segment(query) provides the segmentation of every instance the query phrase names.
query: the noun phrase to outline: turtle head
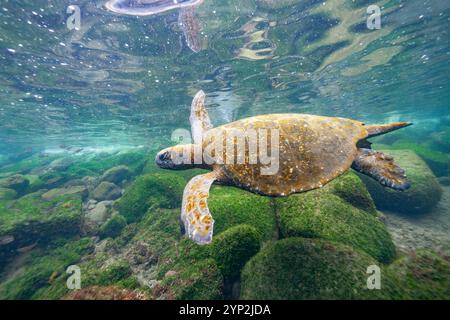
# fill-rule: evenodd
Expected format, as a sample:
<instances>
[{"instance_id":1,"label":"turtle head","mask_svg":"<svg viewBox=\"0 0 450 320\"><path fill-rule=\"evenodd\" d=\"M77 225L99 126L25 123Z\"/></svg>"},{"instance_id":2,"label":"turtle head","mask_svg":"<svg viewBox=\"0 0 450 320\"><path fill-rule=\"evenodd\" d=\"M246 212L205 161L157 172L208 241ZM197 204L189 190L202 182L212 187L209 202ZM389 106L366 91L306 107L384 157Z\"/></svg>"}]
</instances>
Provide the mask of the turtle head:
<instances>
[{"instance_id":1,"label":"turtle head","mask_svg":"<svg viewBox=\"0 0 450 320\"><path fill-rule=\"evenodd\" d=\"M163 169L176 170L184 170L194 168L200 166L195 164L195 159L194 152L195 154L196 145L190 144L184 145L179 145L165 149L159 152L156 156L155 161L158 166Z\"/></svg>"}]
</instances>

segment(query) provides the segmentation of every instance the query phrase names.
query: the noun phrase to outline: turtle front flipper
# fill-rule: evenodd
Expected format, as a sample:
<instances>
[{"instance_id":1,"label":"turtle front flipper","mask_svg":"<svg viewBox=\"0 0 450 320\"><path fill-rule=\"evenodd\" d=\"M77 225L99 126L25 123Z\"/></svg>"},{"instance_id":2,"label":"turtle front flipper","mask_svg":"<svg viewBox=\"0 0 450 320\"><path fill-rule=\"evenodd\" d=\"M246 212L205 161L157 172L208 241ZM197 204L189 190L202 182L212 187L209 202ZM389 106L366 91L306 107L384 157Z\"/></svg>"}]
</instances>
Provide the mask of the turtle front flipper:
<instances>
[{"instance_id":1,"label":"turtle front flipper","mask_svg":"<svg viewBox=\"0 0 450 320\"><path fill-rule=\"evenodd\" d=\"M208 244L212 241L214 221L208 207L207 200L209 196L209 191L211 186L219 175L215 172L205 174L196 176L189 182L185 188L183 198L181 218L184 224L186 235L192 240L198 244Z\"/></svg>"},{"instance_id":2,"label":"turtle front flipper","mask_svg":"<svg viewBox=\"0 0 450 320\"><path fill-rule=\"evenodd\" d=\"M406 178L405 171L395 164L393 157L370 149L364 149L360 148L358 153L353 163L352 168L376 180L383 185L395 190L404 191L410 188L410 184Z\"/></svg>"},{"instance_id":3,"label":"turtle front flipper","mask_svg":"<svg viewBox=\"0 0 450 320\"><path fill-rule=\"evenodd\" d=\"M204 132L208 131L208 130L213 128L208 114L204 104L205 103L206 95L203 91L199 91L194 98L192 104L191 109L190 120L192 132L192 136L195 144L201 145L203 137Z\"/></svg>"}]
</instances>

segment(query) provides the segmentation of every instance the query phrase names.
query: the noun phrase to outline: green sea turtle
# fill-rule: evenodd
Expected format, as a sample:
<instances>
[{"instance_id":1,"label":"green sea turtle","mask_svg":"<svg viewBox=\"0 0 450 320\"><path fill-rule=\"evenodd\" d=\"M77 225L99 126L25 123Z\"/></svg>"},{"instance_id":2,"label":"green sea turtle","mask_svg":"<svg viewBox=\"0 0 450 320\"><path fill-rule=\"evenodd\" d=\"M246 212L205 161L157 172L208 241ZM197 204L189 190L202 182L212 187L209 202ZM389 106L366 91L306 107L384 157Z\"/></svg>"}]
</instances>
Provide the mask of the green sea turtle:
<instances>
[{"instance_id":1,"label":"green sea turtle","mask_svg":"<svg viewBox=\"0 0 450 320\"><path fill-rule=\"evenodd\" d=\"M400 191L408 189L410 185L407 180L404 171L395 164L391 156L372 150L368 138L384 134L411 125L411 123L403 122L381 125L368 125L354 120L302 114L275 114L256 116L213 128L204 104L206 94L201 90L193 100L190 119L194 144L180 145L163 150L158 153L155 160L158 166L164 169L180 170L192 168L208 169L212 172L194 177L186 186L183 197L182 210L182 218L187 236L198 244L209 244L212 240L214 221L208 207L207 201L211 185L215 183L235 186L265 196L281 197L322 187L348 170L352 168L375 179L385 186ZM277 170L270 172L271 166ZM266 160L271 158L274 163Z\"/></svg>"}]
</instances>

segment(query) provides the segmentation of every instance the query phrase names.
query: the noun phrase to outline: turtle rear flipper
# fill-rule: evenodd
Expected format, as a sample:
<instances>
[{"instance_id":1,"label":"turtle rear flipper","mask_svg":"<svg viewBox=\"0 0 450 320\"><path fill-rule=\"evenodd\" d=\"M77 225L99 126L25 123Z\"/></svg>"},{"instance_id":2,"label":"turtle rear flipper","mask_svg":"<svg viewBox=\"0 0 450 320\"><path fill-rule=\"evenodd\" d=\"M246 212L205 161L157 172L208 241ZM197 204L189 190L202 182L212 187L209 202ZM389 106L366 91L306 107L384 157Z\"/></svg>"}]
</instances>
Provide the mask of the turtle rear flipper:
<instances>
[{"instance_id":1,"label":"turtle rear flipper","mask_svg":"<svg viewBox=\"0 0 450 320\"><path fill-rule=\"evenodd\" d=\"M408 122L398 122L394 123L381 125L366 125L364 126L368 133L369 138L378 136L407 127L412 125L412 123Z\"/></svg>"},{"instance_id":2,"label":"turtle rear flipper","mask_svg":"<svg viewBox=\"0 0 450 320\"><path fill-rule=\"evenodd\" d=\"M360 149L353 163L352 168L376 180L383 185L395 190L404 191L410 188L410 184L406 178L405 171L395 164L393 157L370 149Z\"/></svg>"}]
</instances>

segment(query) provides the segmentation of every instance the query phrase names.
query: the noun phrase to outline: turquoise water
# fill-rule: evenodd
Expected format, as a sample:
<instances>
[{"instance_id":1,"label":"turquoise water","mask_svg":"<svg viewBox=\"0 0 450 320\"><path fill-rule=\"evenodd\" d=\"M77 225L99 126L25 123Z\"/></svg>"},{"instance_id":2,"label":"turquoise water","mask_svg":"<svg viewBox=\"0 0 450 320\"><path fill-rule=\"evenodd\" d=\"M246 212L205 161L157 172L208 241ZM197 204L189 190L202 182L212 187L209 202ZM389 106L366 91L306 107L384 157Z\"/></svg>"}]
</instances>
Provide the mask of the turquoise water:
<instances>
[{"instance_id":1,"label":"turquoise water","mask_svg":"<svg viewBox=\"0 0 450 320\"><path fill-rule=\"evenodd\" d=\"M47 1L1 1L1 114L0 133L2 155L30 149L38 150L62 144L79 147L151 144L155 136L169 136L173 128L188 127L188 115L191 98L199 88L210 95L208 103L214 123L221 124L248 116L277 112L292 112L349 117L369 122L384 121L398 118L416 122L418 126L426 127L448 115L449 87L449 4L445 1L393 1L375 2L383 6L381 30L370 31L365 28L367 6L374 1L221 1L207 0L196 8L206 48L198 53L192 52L184 42L176 10L149 17L137 17L117 15L102 9L103 1L59 1L50 5ZM66 9L71 4L79 4L81 11L81 30L68 30Z\"/></svg>"},{"instance_id":2,"label":"turquoise water","mask_svg":"<svg viewBox=\"0 0 450 320\"><path fill-rule=\"evenodd\" d=\"M96 204L89 205L94 190L105 171L119 165L129 166L132 177L116 183L125 195L137 177L154 172L153 159L156 152L172 144L171 135L176 129L190 129L189 117L192 98L200 89L207 93L206 107L215 126L252 116L275 113L303 113L356 119L366 123L413 122L413 126L373 140L375 149L392 150L395 158L403 158L408 176L427 171L427 179L418 178L416 186L432 185L431 189L414 190L404 199L386 198L369 182L365 182L376 205L386 216L384 220L399 252L410 252L422 248L432 249L448 259L450 255L450 176L450 1L435 0L205 0L196 6L183 18L178 8L148 16L125 15L107 11L104 1L0 0L0 180L19 174L27 178L31 187L20 191L5 203L0 192L0 207L3 216L26 196L74 186L86 186L89 196L82 195L82 216L92 211ZM373 30L367 28L367 7L377 5L381 10L381 28ZM15 253L2 255L4 262L13 263L0 278L3 282L14 278ZM37 245L38 255L47 255L46 248L32 235L18 247ZM13 294L0 283L0 297L34 298L30 295ZM68 21L74 12L73 7L80 11L79 27L74 29ZM147 288L143 281L160 277L142 276L140 266L133 268L133 274L141 274L140 286ZM163 298L179 298L178 293L164 291ZM31 203L32 211L30 217L43 208ZM109 214L118 210L114 203L108 203ZM76 236L99 234L85 229ZM450 286L446 279L440 283L447 291ZM0 223L5 225L13 220L3 217ZM21 204L18 210L26 211L26 204ZM0 242L9 243L9 238L0 238ZM51 293L43 297L62 297ZM224 296L233 296L228 288ZM151 298L160 297L154 291Z\"/></svg>"}]
</instances>

